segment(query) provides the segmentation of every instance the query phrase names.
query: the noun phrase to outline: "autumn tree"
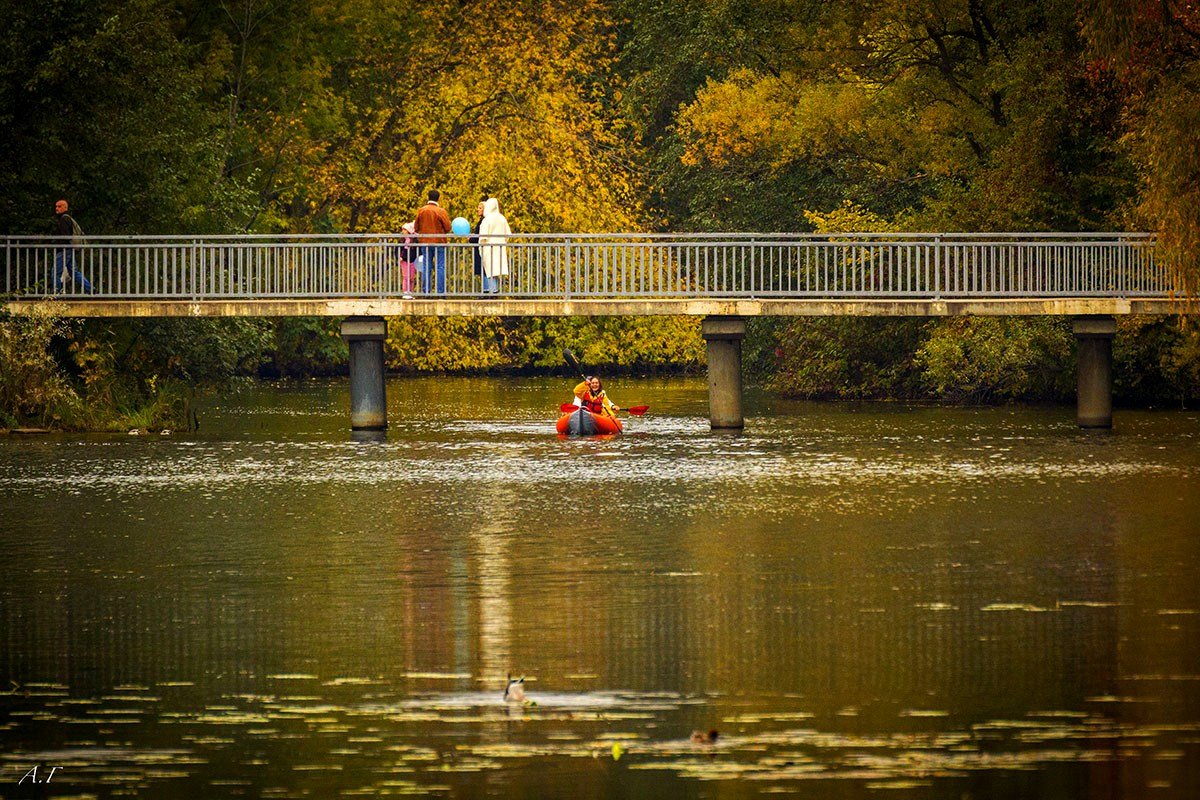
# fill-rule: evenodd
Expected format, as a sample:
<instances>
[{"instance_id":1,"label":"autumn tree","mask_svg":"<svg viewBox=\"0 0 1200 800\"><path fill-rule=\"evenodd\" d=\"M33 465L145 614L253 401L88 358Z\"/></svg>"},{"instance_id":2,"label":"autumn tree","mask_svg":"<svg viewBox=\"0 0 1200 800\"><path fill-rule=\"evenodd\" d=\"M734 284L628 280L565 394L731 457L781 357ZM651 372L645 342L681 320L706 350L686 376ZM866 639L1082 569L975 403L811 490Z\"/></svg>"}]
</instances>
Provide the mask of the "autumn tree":
<instances>
[{"instance_id":1,"label":"autumn tree","mask_svg":"<svg viewBox=\"0 0 1200 800\"><path fill-rule=\"evenodd\" d=\"M1072 4L1066 1L1017 3L888 0L861 4L831 4L791 31L791 44L776 63L743 63L719 78L711 78L677 116L683 163L724 168L753 161L776 172L800 168L836 177L846 199L865 204L906 226L973 230L1093 228L1106 226L1104 215L1128 179L1110 141L1116 115L1104 97L1088 93Z\"/></svg>"},{"instance_id":2,"label":"autumn tree","mask_svg":"<svg viewBox=\"0 0 1200 800\"><path fill-rule=\"evenodd\" d=\"M633 227L637 223L639 195L612 96L619 86L611 70L613 35L601 3L559 1L533 5L512 0L482 5L456 4L446 7L403 0L343 1L307 6L304 34L297 43L287 18L297 10L274 6L259 23L261 51L250 74L281 67L269 60L280 50L291 79L286 90L267 80L260 91L229 102L240 109L240 123L257 141L257 161L268 171L271 224L297 230L395 230L413 215L427 188L440 188L453 214L469 215L484 190L499 197L516 230L590 230ZM240 57L231 34L228 59L232 69Z\"/></svg>"},{"instance_id":3,"label":"autumn tree","mask_svg":"<svg viewBox=\"0 0 1200 800\"><path fill-rule=\"evenodd\" d=\"M1092 77L1096 84L1114 84L1121 97L1124 134L1121 141L1137 164L1140 190L1131 221L1157 231L1164 256L1179 272L1192 296L1200 284L1200 136L1200 5L1182 0L1087 0L1080 11L1081 26L1090 46Z\"/></svg>"}]
</instances>

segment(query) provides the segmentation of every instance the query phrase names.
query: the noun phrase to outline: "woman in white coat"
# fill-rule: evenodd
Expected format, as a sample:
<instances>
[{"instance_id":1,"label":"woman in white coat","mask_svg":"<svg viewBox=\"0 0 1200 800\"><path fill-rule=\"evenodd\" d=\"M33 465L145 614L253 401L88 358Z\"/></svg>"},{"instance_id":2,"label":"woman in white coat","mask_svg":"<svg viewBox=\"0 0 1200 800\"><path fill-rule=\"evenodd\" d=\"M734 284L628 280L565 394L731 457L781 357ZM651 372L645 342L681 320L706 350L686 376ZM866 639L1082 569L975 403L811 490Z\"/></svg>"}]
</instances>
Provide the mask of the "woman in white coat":
<instances>
[{"instance_id":1,"label":"woman in white coat","mask_svg":"<svg viewBox=\"0 0 1200 800\"><path fill-rule=\"evenodd\" d=\"M490 293L499 293L500 277L509 275L507 237L511 235L512 231L506 218L500 213L498 200L490 196L484 206L484 216L479 229L479 249L483 274L484 291Z\"/></svg>"}]
</instances>

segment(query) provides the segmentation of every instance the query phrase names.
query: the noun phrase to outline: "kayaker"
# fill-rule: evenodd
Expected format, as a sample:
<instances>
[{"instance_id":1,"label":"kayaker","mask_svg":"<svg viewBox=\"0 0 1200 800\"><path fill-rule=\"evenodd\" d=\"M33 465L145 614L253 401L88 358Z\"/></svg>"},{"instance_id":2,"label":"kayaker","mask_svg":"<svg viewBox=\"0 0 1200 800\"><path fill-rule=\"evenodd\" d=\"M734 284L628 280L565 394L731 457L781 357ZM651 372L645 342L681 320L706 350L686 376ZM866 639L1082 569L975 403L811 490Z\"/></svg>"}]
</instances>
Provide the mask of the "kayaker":
<instances>
[{"instance_id":1,"label":"kayaker","mask_svg":"<svg viewBox=\"0 0 1200 800\"><path fill-rule=\"evenodd\" d=\"M614 418L621 408L610 401L602 387L602 382L598 376L590 376L575 387L574 392L576 399L576 404L588 409L591 413L601 415L606 414Z\"/></svg>"}]
</instances>

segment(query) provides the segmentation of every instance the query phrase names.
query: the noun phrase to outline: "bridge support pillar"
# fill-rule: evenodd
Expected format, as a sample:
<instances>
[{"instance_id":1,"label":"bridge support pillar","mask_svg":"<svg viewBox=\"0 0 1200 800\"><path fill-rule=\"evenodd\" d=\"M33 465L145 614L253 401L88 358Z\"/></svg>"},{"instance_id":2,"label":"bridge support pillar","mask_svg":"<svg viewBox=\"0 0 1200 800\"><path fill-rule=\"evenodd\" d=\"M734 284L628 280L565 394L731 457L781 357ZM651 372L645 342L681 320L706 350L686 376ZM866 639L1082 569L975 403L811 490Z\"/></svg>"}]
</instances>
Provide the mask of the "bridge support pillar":
<instances>
[{"instance_id":1,"label":"bridge support pillar","mask_svg":"<svg viewBox=\"0 0 1200 800\"><path fill-rule=\"evenodd\" d=\"M386 336L386 321L381 317L349 317L344 320L341 327L341 336L349 344L350 400L350 418L352 431L383 431L387 429L383 342Z\"/></svg>"},{"instance_id":2,"label":"bridge support pillar","mask_svg":"<svg viewBox=\"0 0 1200 800\"><path fill-rule=\"evenodd\" d=\"M1112 343L1116 330L1115 318L1108 316L1076 317L1073 321L1073 329L1077 342L1077 420L1079 427L1087 429L1112 429Z\"/></svg>"},{"instance_id":3,"label":"bridge support pillar","mask_svg":"<svg viewBox=\"0 0 1200 800\"><path fill-rule=\"evenodd\" d=\"M741 343L745 336L746 324L744 318L731 316L708 316L702 320L702 335L706 342L710 416L711 429L742 429L744 425L742 405Z\"/></svg>"}]
</instances>

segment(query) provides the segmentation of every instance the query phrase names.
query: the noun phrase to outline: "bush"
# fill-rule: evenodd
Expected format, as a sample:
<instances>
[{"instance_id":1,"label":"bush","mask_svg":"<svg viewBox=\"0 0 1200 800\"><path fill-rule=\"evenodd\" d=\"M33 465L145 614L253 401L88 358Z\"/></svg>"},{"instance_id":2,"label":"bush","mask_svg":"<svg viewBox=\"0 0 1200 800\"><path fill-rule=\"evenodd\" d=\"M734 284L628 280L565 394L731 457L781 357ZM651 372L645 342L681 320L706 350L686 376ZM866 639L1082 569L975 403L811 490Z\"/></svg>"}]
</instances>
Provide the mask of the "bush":
<instances>
[{"instance_id":1,"label":"bush","mask_svg":"<svg viewBox=\"0 0 1200 800\"><path fill-rule=\"evenodd\" d=\"M57 425L64 419L74 417L80 404L79 397L61 371L53 355L53 341L68 334L65 321L48 314L39 312L19 316L0 312L0 425L11 427L32 423L39 425Z\"/></svg>"},{"instance_id":2,"label":"bush","mask_svg":"<svg viewBox=\"0 0 1200 800\"><path fill-rule=\"evenodd\" d=\"M1140 316L1119 319L1117 336L1114 341L1114 394L1119 401L1143 404L1169 404L1183 407L1200 402L1200 321L1193 317L1151 317Z\"/></svg>"},{"instance_id":3,"label":"bush","mask_svg":"<svg viewBox=\"0 0 1200 800\"><path fill-rule=\"evenodd\" d=\"M273 377L288 377L327 376L346 372L348 361L348 347L340 335L340 319L327 317L281 318L274 323L274 343L273 352L263 366L263 373Z\"/></svg>"},{"instance_id":4,"label":"bush","mask_svg":"<svg viewBox=\"0 0 1200 800\"><path fill-rule=\"evenodd\" d=\"M563 367L562 349L571 347L583 364L610 372L646 372L694 368L704 364L704 345L699 333L699 319L683 317L626 317L468 318L399 317L389 320L385 351L389 368L401 372L520 372L557 370Z\"/></svg>"},{"instance_id":5,"label":"bush","mask_svg":"<svg viewBox=\"0 0 1200 800\"><path fill-rule=\"evenodd\" d=\"M787 397L826 399L900 399L922 396L924 388L918 372L912 367L912 355L922 340L929 322L921 319L893 319L846 317L822 317L818 318L797 318L776 331L776 372L767 382L768 387Z\"/></svg>"},{"instance_id":6,"label":"bush","mask_svg":"<svg viewBox=\"0 0 1200 800\"><path fill-rule=\"evenodd\" d=\"M930 327L929 336L915 353L916 364L930 392L940 398L958 402L1001 402L1017 400L1061 400L1069 398L1074 390L1074 341L1069 319L1053 318L954 317L942 320Z\"/></svg>"}]
</instances>

